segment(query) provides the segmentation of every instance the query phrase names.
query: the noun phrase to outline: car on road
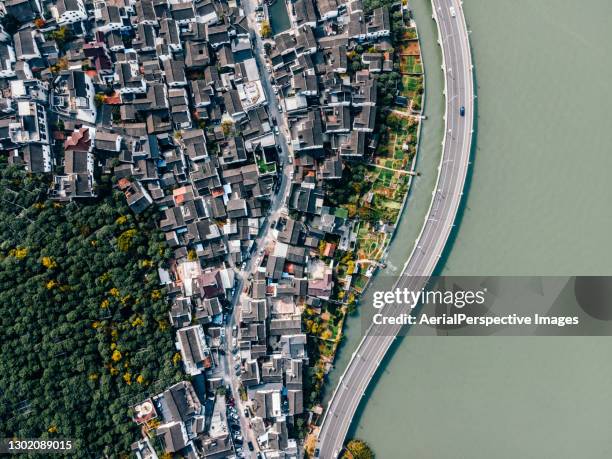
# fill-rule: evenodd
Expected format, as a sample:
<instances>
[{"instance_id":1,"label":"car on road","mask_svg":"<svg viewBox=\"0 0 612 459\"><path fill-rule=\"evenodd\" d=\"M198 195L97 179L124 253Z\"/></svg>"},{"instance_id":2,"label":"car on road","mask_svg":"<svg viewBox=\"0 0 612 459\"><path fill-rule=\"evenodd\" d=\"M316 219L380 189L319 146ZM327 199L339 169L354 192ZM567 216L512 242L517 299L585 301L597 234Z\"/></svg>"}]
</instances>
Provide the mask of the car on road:
<instances>
[{"instance_id":1,"label":"car on road","mask_svg":"<svg viewBox=\"0 0 612 459\"><path fill-rule=\"evenodd\" d=\"M273 91L273 92L275 95L278 94L278 88L275 84L273 87L272 85Z\"/></svg>"},{"instance_id":2,"label":"car on road","mask_svg":"<svg viewBox=\"0 0 612 459\"><path fill-rule=\"evenodd\" d=\"M281 114L283 112L283 108L281 104L279 104L278 106L278 110Z\"/></svg>"},{"instance_id":3,"label":"car on road","mask_svg":"<svg viewBox=\"0 0 612 459\"><path fill-rule=\"evenodd\" d=\"M449 9L450 14L452 18L456 17L456 12L454 7L452 5Z\"/></svg>"},{"instance_id":4,"label":"car on road","mask_svg":"<svg viewBox=\"0 0 612 459\"><path fill-rule=\"evenodd\" d=\"M460 116L463 116L461 117L465 116L465 108L466 107L462 106L460 108Z\"/></svg>"},{"instance_id":5,"label":"car on road","mask_svg":"<svg viewBox=\"0 0 612 459\"><path fill-rule=\"evenodd\" d=\"M247 445L250 451L253 451L254 449L253 443L250 441L248 441Z\"/></svg>"},{"instance_id":6,"label":"car on road","mask_svg":"<svg viewBox=\"0 0 612 459\"><path fill-rule=\"evenodd\" d=\"M279 135L279 131L278 126L274 126L273 130L274 130L275 135Z\"/></svg>"}]
</instances>

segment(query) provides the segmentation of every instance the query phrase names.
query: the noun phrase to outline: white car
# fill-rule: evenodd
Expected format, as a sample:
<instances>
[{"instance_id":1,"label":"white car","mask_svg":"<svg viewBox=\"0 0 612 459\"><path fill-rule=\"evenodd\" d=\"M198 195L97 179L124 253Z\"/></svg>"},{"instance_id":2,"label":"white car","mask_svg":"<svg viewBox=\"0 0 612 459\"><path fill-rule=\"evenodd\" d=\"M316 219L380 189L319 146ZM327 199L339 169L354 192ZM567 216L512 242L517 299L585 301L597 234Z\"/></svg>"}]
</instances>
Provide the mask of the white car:
<instances>
[{"instance_id":1,"label":"white car","mask_svg":"<svg viewBox=\"0 0 612 459\"><path fill-rule=\"evenodd\" d=\"M449 9L450 14L453 18L456 17L456 13L455 8L451 6Z\"/></svg>"}]
</instances>

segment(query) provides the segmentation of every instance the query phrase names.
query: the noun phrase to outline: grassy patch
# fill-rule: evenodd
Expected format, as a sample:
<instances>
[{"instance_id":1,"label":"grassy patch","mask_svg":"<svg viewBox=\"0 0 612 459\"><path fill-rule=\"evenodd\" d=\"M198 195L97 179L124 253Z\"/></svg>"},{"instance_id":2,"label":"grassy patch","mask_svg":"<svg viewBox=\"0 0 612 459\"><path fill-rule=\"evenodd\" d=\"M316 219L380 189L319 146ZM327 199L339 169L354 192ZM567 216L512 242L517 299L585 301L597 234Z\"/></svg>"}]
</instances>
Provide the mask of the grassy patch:
<instances>
[{"instance_id":1,"label":"grassy patch","mask_svg":"<svg viewBox=\"0 0 612 459\"><path fill-rule=\"evenodd\" d=\"M400 72L403 74L423 74L423 67L419 56L407 55L403 55L405 56L400 56Z\"/></svg>"}]
</instances>

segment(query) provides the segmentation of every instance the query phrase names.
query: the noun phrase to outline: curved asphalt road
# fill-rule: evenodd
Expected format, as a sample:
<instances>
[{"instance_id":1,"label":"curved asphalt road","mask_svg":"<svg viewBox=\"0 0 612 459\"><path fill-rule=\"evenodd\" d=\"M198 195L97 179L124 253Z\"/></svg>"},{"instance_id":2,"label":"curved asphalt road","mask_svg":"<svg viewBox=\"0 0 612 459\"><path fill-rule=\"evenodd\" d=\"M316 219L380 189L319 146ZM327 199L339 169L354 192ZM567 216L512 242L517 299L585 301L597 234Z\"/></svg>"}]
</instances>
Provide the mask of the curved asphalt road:
<instances>
[{"instance_id":1,"label":"curved asphalt road","mask_svg":"<svg viewBox=\"0 0 612 459\"><path fill-rule=\"evenodd\" d=\"M442 159L439 167L438 178L427 218L413 250L395 287L401 289L420 290L437 265L450 234L461 199L469 163L473 125L473 94L472 61L467 28L460 0L432 0L433 10L439 33L439 43L442 48L446 100L445 131ZM387 325L374 325L369 328L350 361L329 403L319 434L317 446L320 458L331 459L338 457L342 449L344 440L358 406L381 361L402 327ZM411 311L408 305L389 304L381 311L384 316L394 316ZM460 106L465 106L465 117L460 116ZM450 12L454 7L455 17Z\"/></svg>"}]
</instances>

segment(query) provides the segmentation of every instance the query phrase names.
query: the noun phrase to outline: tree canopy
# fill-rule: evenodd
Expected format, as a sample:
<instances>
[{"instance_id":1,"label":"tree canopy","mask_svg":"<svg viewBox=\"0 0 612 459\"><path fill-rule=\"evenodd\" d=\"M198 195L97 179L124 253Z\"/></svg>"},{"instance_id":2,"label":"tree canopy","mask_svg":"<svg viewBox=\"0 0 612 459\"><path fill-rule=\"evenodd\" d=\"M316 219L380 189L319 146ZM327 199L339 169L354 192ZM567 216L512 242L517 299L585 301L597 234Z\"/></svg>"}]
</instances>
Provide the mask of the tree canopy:
<instances>
[{"instance_id":1,"label":"tree canopy","mask_svg":"<svg viewBox=\"0 0 612 459\"><path fill-rule=\"evenodd\" d=\"M260 28L260 34L262 38L270 38L272 35L272 30L269 22L267 21L262 21Z\"/></svg>"},{"instance_id":2,"label":"tree canopy","mask_svg":"<svg viewBox=\"0 0 612 459\"><path fill-rule=\"evenodd\" d=\"M20 170L0 164L0 334L2 341L0 352L0 437L41 438L74 438L81 457L97 456L120 457L137 438L137 426L130 420L129 406L159 392L181 379L181 368L173 361L174 351L172 330L167 321L168 307L156 268L164 265L170 253L156 227L153 213L134 216L126 205L122 193L110 193L93 203L59 203L48 200L45 179L27 174Z\"/></svg>"},{"instance_id":3,"label":"tree canopy","mask_svg":"<svg viewBox=\"0 0 612 459\"><path fill-rule=\"evenodd\" d=\"M368 444L361 440L355 439L348 442L346 449L341 459L375 459L375 455L371 449Z\"/></svg>"}]
</instances>

